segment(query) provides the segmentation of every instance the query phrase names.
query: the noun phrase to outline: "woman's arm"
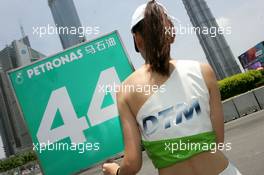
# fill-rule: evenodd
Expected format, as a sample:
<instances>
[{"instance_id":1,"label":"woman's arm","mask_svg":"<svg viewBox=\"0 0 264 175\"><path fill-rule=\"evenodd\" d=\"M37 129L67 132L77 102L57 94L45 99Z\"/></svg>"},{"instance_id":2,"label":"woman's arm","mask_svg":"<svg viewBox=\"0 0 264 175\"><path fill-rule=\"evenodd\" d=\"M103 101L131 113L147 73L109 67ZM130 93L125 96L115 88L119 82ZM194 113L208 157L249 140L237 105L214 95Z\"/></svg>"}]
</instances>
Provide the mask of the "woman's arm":
<instances>
[{"instance_id":1,"label":"woman's arm","mask_svg":"<svg viewBox=\"0 0 264 175\"><path fill-rule=\"evenodd\" d=\"M215 74L213 70L209 64L201 64L201 70L205 81L209 91L210 99L209 104L210 102L210 114L212 125L213 128L216 134L216 140L218 144L224 142L224 116L220 93Z\"/></svg>"},{"instance_id":2,"label":"woman's arm","mask_svg":"<svg viewBox=\"0 0 264 175\"><path fill-rule=\"evenodd\" d=\"M118 175L133 175L137 173L141 168L142 164L141 141L141 137L139 129L135 117L130 110L130 109L125 99L124 93L120 92L118 93L117 94L117 105L122 125L123 129L124 142L125 146L124 154L124 158L121 164ZM113 163L106 163L102 166L105 174L115 175L117 170L119 167L117 164Z\"/></svg>"}]
</instances>

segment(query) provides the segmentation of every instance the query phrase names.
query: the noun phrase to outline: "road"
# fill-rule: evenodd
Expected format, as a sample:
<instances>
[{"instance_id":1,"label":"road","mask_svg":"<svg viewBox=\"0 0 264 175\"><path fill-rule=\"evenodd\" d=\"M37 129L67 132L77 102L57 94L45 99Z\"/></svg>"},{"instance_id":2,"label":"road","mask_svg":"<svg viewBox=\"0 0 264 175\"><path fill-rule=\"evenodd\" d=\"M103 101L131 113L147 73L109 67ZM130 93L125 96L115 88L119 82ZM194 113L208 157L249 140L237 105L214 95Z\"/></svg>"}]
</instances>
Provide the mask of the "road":
<instances>
[{"instance_id":1,"label":"road","mask_svg":"<svg viewBox=\"0 0 264 175\"><path fill-rule=\"evenodd\" d=\"M252 114L232 121L225 124L225 143L232 143L232 148L229 152L224 152L231 162L237 166L243 175L264 175L264 110ZM138 175L157 175L157 171L153 167L151 162L148 158L144 151L143 156L143 166ZM81 175L95 175L102 174L100 166L91 169L85 172L81 173Z\"/></svg>"},{"instance_id":2,"label":"road","mask_svg":"<svg viewBox=\"0 0 264 175\"><path fill-rule=\"evenodd\" d=\"M259 112L244 117L228 123L225 126L225 130L226 142L232 142L232 151L225 153L230 160L238 167L243 175L264 175L264 111L259 111Z\"/></svg>"}]
</instances>

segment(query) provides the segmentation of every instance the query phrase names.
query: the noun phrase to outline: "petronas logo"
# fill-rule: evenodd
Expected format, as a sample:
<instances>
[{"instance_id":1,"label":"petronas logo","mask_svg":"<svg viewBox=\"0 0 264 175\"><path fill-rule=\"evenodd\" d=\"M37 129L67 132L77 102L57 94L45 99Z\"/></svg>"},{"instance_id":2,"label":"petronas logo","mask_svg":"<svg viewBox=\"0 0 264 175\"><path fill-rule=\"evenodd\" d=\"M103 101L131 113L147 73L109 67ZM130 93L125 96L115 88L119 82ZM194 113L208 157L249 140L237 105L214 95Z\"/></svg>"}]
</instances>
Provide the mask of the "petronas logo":
<instances>
[{"instance_id":1,"label":"petronas logo","mask_svg":"<svg viewBox=\"0 0 264 175\"><path fill-rule=\"evenodd\" d=\"M15 80L17 84L21 84L25 81L24 80L22 72L18 72L16 75L16 79Z\"/></svg>"}]
</instances>

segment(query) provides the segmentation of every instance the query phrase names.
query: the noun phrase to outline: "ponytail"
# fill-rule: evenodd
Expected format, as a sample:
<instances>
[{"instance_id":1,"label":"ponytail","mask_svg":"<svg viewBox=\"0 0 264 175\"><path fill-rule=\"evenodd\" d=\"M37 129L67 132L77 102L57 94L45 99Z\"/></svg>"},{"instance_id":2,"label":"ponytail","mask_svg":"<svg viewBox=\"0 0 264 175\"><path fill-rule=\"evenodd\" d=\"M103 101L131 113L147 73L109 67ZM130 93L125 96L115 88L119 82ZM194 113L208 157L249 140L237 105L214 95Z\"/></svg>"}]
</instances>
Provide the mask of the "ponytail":
<instances>
[{"instance_id":1,"label":"ponytail","mask_svg":"<svg viewBox=\"0 0 264 175\"><path fill-rule=\"evenodd\" d=\"M155 0L152 0L148 2L145 10L145 14L143 22L144 27L143 28L143 34L145 50L145 60L147 64L150 64L151 70L155 72L159 73L163 75L169 75L170 71L169 69L170 53L170 43L171 45L170 39L168 35L166 35L165 28L165 24L167 19L167 15L166 15L162 6L155 2Z\"/></svg>"}]
</instances>

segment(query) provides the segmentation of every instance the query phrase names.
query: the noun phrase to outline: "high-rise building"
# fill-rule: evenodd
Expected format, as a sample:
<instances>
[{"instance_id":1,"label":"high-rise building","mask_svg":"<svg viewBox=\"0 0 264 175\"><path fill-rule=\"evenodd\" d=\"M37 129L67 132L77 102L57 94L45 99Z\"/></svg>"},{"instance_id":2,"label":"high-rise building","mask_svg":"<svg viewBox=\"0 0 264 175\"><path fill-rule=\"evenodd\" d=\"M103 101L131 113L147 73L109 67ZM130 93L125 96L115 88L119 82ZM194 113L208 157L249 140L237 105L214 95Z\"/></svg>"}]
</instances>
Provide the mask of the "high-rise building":
<instances>
[{"instance_id":1,"label":"high-rise building","mask_svg":"<svg viewBox=\"0 0 264 175\"><path fill-rule=\"evenodd\" d=\"M7 77L6 72L11 69L30 64L31 62L40 59L46 56L30 47L30 45L27 35L20 40L15 40L9 45L7 45L4 49L0 51L0 63L1 67L0 72L0 131L6 156L9 156L25 149L32 147L32 142L23 119L22 115L20 111L10 84Z\"/></svg>"},{"instance_id":2,"label":"high-rise building","mask_svg":"<svg viewBox=\"0 0 264 175\"><path fill-rule=\"evenodd\" d=\"M209 34L204 34L198 31L197 35L201 45L205 53L207 60L214 70L216 74L218 80L228 77L241 72L240 68L236 61L234 56L223 35L219 34L213 37ZM219 27L205 0L183 0L184 5L190 18L192 24L195 28L199 28L201 29L205 27L210 30L213 27L218 29Z\"/></svg>"},{"instance_id":3,"label":"high-rise building","mask_svg":"<svg viewBox=\"0 0 264 175\"><path fill-rule=\"evenodd\" d=\"M14 130L13 126L15 126L10 123L10 117L9 119L10 113L8 110L7 103L7 99L3 90L4 87L3 86L2 79L0 79L0 107L1 105L0 112L0 131L4 149L6 156L7 156L11 155L15 153L15 149L14 146L19 144L20 143L15 143L15 138L13 137L17 137L14 134L13 130ZM0 75L4 74L2 73L4 72L0 72ZM2 77L1 75L0 78ZM17 142L17 139L16 140Z\"/></svg>"},{"instance_id":4,"label":"high-rise building","mask_svg":"<svg viewBox=\"0 0 264 175\"><path fill-rule=\"evenodd\" d=\"M81 23L76 10L73 0L48 0L48 3L52 13L53 17L61 42L63 48L65 49L72 46L80 43L84 41L86 39L79 33L78 35L78 32L74 33L75 32L70 32L73 28L77 29L81 27Z\"/></svg>"}]
</instances>

